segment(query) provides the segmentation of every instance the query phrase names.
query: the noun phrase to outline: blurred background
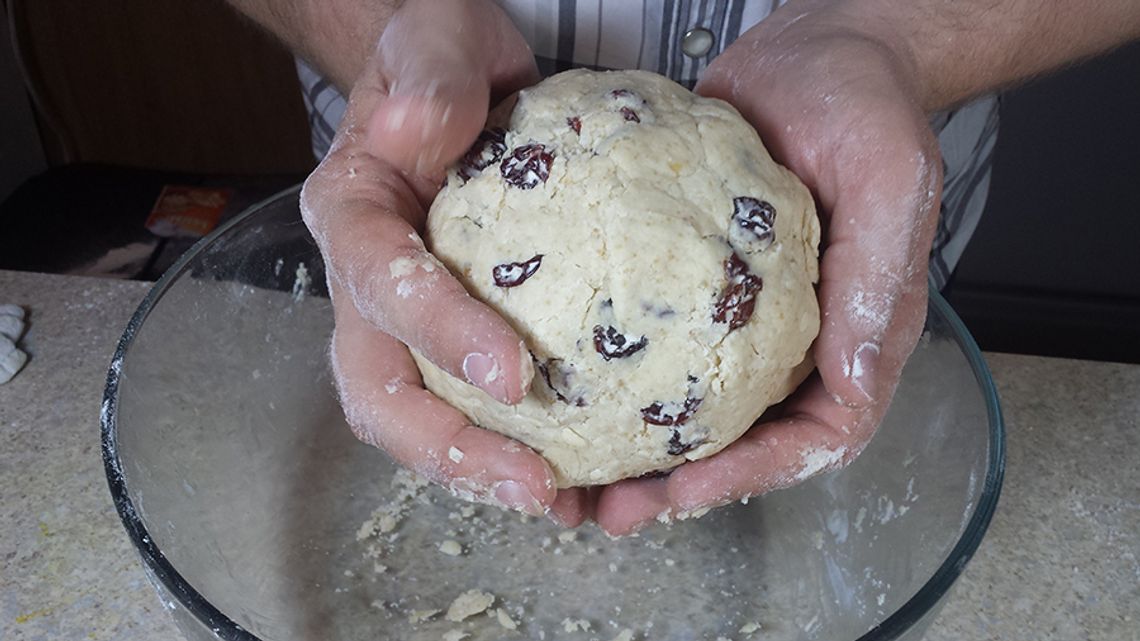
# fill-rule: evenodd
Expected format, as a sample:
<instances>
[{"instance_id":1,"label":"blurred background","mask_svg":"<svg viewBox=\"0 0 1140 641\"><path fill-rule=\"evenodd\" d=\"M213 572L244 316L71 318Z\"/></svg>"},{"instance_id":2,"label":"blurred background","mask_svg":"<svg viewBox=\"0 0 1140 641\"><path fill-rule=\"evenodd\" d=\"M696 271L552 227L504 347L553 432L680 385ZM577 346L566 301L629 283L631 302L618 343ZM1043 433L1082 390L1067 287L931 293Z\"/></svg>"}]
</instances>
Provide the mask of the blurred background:
<instances>
[{"instance_id":1,"label":"blurred background","mask_svg":"<svg viewBox=\"0 0 1140 641\"><path fill-rule=\"evenodd\" d=\"M0 268L154 280L202 233L261 199L301 181L313 166L307 119L292 57L267 35L217 0L3 0L0 30ZM985 350L1140 363L1140 44L1004 94L988 209L945 294Z\"/></svg>"},{"instance_id":2,"label":"blurred background","mask_svg":"<svg viewBox=\"0 0 1140 641\"><path fill-rule=\"evenodd\" d=\"M267 196L299 182L316 163L310 150L307 117L291 56L265 33L218 0L94 0L5 0L0 60L0 268L152 279L161 274L202 232Z\"/></svg>"}]
</instances>

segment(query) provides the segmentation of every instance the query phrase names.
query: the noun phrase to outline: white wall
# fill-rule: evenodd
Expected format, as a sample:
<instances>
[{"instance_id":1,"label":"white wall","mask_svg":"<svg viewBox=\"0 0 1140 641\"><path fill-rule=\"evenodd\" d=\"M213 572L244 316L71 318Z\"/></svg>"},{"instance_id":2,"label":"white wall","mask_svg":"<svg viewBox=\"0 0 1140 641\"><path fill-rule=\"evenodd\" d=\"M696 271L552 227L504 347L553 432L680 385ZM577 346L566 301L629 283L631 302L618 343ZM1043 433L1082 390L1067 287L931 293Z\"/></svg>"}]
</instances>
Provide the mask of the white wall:
<instances>
[{"instance_id":1,"label":"white wall","mask_svg":"<svg viewBox=\"0 0 1140 641\"><path fill-rule=\"evenodd\" d=\"M46 166L41 142L29 100L16 61L12 45L7 17L4 7L0 2L0 202L4 199L20 184L29 177L44 170Z\"/></svg>"}]
</instances>

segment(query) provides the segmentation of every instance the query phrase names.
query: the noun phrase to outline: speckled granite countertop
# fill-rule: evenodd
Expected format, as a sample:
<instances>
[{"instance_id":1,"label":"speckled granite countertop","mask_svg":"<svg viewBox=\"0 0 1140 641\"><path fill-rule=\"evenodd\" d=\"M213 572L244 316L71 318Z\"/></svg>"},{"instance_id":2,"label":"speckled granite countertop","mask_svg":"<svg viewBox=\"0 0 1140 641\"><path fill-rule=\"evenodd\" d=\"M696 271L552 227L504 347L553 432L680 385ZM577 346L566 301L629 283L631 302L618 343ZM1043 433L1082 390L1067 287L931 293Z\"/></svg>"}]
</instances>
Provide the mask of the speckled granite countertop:
<instances>
[{"instance_id":1,"label":"speckled granite countertop","mask_svg":"<svg viewBox=\"0 0 1140 641\"><path fill-rule=\"evenodd\" d=\"M926 640L1140 641L1140 366L988 354L1002 400L1008 429L1008 469L1000 507L988 534ZM155 596L111 505L99 453L98 414L106 366L127 319L148 289L148 284L0 271L0 303L19 303L29 311L30 330L21 343L32 358L25 369L0 392L0 641L79 639L131 641L181 638Z\"/></svg>"}]
</instances>

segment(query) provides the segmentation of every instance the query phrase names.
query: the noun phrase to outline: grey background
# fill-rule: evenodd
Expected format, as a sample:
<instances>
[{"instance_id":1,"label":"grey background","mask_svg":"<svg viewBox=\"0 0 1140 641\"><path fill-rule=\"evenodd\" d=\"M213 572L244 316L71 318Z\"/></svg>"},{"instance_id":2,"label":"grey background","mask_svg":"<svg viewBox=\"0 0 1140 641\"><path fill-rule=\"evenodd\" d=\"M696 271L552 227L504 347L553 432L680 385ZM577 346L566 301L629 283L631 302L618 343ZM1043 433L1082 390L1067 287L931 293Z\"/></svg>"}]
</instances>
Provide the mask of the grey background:
<instances>
[{"instance_id":1,"label":"grey background","mask_svg":"<svg viewBox=\"0 0 1140 641\"><path fill-rule=\"evenodd\" d=\"M1140 362L1140 86L1140 43L1004 94L993 178L986 212L948 290L950 300L985 349Z\"/></svg>"},{"instance_id":2,"label":"grey background","mask_svg":"<svg viewBox=\"0 0 1140 641\"><path fill-rule=\"evenodd\" d=\"M18 67L11 41L6 11L0 3L0 201L7 197L19 184L29 177L43 170L46 166L37 127Z\"/></svg>"}]
</instances>

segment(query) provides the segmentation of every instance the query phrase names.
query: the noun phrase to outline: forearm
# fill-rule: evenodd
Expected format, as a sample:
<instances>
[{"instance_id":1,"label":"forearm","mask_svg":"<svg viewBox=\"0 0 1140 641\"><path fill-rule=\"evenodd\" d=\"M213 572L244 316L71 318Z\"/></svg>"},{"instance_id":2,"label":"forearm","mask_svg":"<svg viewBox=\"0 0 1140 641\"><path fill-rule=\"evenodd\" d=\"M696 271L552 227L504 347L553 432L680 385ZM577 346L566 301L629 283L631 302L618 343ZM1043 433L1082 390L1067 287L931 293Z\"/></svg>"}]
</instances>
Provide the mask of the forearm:
<instances>
[{"instance_id":1,"label":"forearm","mask_svg":"<svg viewBox=\"0 0 1140 641\"><path fill-rule=\"evenodd\" d=\"M401 3L401 0L226 0L234 7L274 34L288 46L328 76L341 91L347 94L363 67L389 19Z\"/></svg>"},{"instance_id":2,"label":"forearm","mask_svg":"<svg viewBox=\"0 0 1140 641\"><path fill-rule=\"evenodd\" d=\"M1133 0L904 0L824 0L816 5L825 21L844 29L856 29L886 44L912 66L923 107L929 111L945 108L987 92L998 90L1105 51L1140 37L1140 2ZM790 3L810 11L815 0Z\"/></svg>"}]
</instances>

